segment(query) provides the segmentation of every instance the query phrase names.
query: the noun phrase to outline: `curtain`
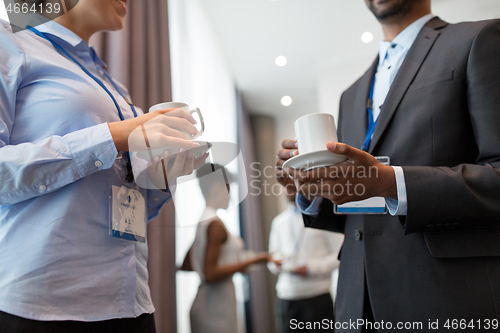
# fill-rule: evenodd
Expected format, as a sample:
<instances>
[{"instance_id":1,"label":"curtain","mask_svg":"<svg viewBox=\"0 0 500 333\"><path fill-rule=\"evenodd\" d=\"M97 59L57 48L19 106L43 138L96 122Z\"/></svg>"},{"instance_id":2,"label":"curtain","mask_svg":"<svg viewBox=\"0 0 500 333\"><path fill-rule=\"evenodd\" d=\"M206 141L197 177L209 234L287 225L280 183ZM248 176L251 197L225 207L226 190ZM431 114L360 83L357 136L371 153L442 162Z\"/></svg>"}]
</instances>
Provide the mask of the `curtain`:
<instances>
[{"instance_id":1,"label":"curtain","mask_svg":"<svg viewBox=\"0 0 500 333\"><path fill-rule=\"evenodd\" d=\"M264 235L261 207L261 200L250 183L254 180L259 180L259 170L261 170L261 164L252 165L252 163L258 162L255 144L255 136L251 124L251 117L245 110L242 102L241 93L238 93L238 142L243 155L244 165L240 165L240 176L246 172L246 179L240 179L240 182L248 181L249 194L241 204L241 215L242 235L248 247L256 251L267 251L268 247ZM249 275L250 289L249 316L247 324L247 333L274 332L274 328L273 315L274 309L270 306L268 288L269 289L267 278L267 267L261 266L259 270Z\"/></svg>"},{"instance_id":2,"label":"curtain","mask_svg":"<svg viewBox=\"0 0 500 333\"><path fill-rule=\"evenodd\" d=\"M134 104L147 111L149 107L155 104L172 100L168 15L168 0L148 0L146 1L130 1L128 6L129 10L126 20L126 26L124 30L118 32L98 34L92 38L90 44L95 48L99 55L108 65L108 70L112 76L125 85L130 91ZM175 238L175 217L174 206L171 201L162 210L159 216L148 224L149 268L149 280L153 301L156 309L155 316L157 331L161 333L176 333Z\"/></svg>"}]
</instances>

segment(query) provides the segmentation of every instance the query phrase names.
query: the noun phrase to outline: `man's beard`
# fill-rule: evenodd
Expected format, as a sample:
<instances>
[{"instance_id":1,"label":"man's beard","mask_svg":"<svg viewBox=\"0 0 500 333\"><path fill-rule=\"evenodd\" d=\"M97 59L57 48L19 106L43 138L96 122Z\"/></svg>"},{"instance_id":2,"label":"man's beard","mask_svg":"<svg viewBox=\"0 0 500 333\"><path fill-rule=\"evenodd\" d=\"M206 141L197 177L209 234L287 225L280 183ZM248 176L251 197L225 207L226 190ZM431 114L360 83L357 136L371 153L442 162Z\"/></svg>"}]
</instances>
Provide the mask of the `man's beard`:
<instances>
[{"instance_id":1,"label":"man's beard","mask_svg":"<svg viewBox=\"0 0 500 333\"><path fill-rule=\"evenodd\" d=\"M378 6L374 3L378 0L374 0L369 2L368 6L370 10L375 16L379 21L383 21L391 17L397 16L404 13L409 11L418 0L381 0L382 6Z\"/></svg>"}]
</instances>

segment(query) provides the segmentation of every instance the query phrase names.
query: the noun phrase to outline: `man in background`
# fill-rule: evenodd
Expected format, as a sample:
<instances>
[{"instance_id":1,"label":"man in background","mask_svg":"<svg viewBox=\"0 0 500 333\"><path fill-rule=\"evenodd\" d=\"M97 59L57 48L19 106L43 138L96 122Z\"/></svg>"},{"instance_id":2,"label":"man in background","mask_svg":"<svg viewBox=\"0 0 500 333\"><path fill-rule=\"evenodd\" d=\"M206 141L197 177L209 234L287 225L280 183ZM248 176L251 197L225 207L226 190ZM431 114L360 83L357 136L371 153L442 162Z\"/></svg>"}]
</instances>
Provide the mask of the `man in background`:
<instances>
[{"instance_id":1,"label":"man in background","mask_svg":"<svg viewBox=\"0 0 500 333\"><path fill-rule=\"evenodd\" d=\"M299 199L306 225L322 229L344 232L345 238L340 259L338 295L336 305L336 319L344 331L354 332L396 330L446 332L456 330L476 332L488 329L498 330L500 299L500 20L449 24L431 14L431 0L364 0L381 24L385 39L380 46L379 56L368 71L343 94L340 105L338 131L340 143L325 144L331 152L348 156L351 162L310 173L288 169L302 195ZM334 215L333 206L376 196L384 197L390 213L385 215ZM294 140L284 140L278 167L287 159L297 154ZM375 177L365 177L343 172L350 168L367 170L374 166L379 170ZM349 184L363 187L365 191L361 195L331 190ZM389 156L393 167L380 164L373 156ZM364 325L344 325L362 318ZM282 181L287 175L278 169L277 178Z\"/></svg>"},{"instance_id":2,"label":"man in background","mask_svg":"<svg viewBox=\"0 0 500 333\"><path fill-rule=\"evenodd\" d=\"M278 281L276 287L278 300L277 305L277 320L278 332L283 333L293 332L303 323L305 327L316 325L317 329L304 329L300 332L321 332L320 325L325 319L329 323L334 320L334 308L330 290L332 283L332 273L338 266L338 253L343 240L343 235L309 228L305 228L301 213L295 205L296 191L292 181L288 180L290 184L285 187L289 207L273 219L269 243L269 251L275 259L281 259L281 265L269 261L268 266L271 272L278 275Z\"/></svg>"}]
</instances>

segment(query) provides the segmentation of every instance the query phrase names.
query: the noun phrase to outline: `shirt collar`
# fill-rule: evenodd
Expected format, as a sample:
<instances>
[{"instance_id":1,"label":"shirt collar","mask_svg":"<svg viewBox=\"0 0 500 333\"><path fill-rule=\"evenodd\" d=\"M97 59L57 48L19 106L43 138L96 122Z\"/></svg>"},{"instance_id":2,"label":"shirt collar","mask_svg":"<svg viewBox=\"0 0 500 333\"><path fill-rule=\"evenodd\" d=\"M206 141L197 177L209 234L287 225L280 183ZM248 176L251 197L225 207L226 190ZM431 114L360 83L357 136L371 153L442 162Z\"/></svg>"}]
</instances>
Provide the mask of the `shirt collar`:
<instances>
[{"instance_id":1,"label":"shirt collar","mask_svg":"<svg viewBox=\"0 0 500 333\"><path fill-rule=\"evenodd\" d=\"M37 25L37 30L44 33L49 34L57 38L58 41L65 43L69 45L75 49L89 49L90 54L95 64L105 69L107 66L99 57L96 52L94 48L89 46L83 39L73 32L65 27L51 20L43 24ZM35 19L35 27L37 18L35 16L34 21Z\"/></svg>"},{"instance_id":2,"label":"shirt collar","mask_svg":"<svg viewBox=\"0 0 500 333\"><path fill-rule=\"evenodd\" d=\"M414 22L398 35L392 42L405 48L405 50L409 50L412 46L418 36L420 32L423 28L431 19L435 17L435 15L431 13L424 16Z\"/></svg>"},{"instance_id":3,"label":"shirt collar","mask_svg":"<svg viewBox=\"0 0 500 333\"><path fill-rule=\"evenodd\" d=\"M296 213L300 213L300 210L295 203L289 202L288 205L287 211L288 210L291 212Z\"/></svg>"},{"instance_id":4,"label":"shirt collar","mask_svg":"<svg viewBox=\"0 0 500 333\"><path fill-rule=\"evenodd\" d=\"M70 30L63 26L51 20L47 22L38 26L37 29L41 32L52 35L65 42L73 47L75 47L82 43L87 44L83 39Z\"/></svg>"},{"instance_id":5,"label":"shirt collar","mask_svg":"<svg viewBox=\"0 0 500 333\"><path fill-rule=\"evenodd\" d=\"M435 17L435 15L431 13L422 17L414 22L394 38L393 42L383 41L380 43L379 54L379 63L383 62L386 56L387 52L389 48L392 44L396 44L402 47L406 52L410 49L414 43L420 32L423 28L429 21Z\"/></svg>"},{"instance_id":6,"label":"shirt collar","mask_svg":"<svg viewBox=\"0 0 500 333\"><path fill-rule=\"evenodd\" d=\"M97 54L97 53L93 47L90 47L90 52L93 60L95 64L103 68L105 68L107 67L106 63L105 63L101 60Z\"/></svg>"}]
</instances>

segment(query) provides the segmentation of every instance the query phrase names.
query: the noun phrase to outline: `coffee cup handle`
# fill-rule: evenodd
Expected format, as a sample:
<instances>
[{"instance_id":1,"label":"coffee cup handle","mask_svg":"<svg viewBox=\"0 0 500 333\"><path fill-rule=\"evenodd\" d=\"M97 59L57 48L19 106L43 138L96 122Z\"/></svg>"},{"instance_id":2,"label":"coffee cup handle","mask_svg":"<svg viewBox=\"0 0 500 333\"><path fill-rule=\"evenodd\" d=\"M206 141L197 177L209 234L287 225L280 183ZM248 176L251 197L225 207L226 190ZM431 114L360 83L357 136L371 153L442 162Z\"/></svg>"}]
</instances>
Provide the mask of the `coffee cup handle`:
<instances>
[{"instance_id":1,"label":"coffee cup handle","mask_svg":"<svg viewBox=\"0 0 500 333\"><path fill-rule=\"evenodd\" d=\"M192 138L194 139L200 136L204 133L205 128L204 121L203 117L199 108L192 109L194 110L189 111L190 114L197 113L198 115L199 116L201 129L199 130L198 134L197 134Z\"/></svg>"}]
</instances>

